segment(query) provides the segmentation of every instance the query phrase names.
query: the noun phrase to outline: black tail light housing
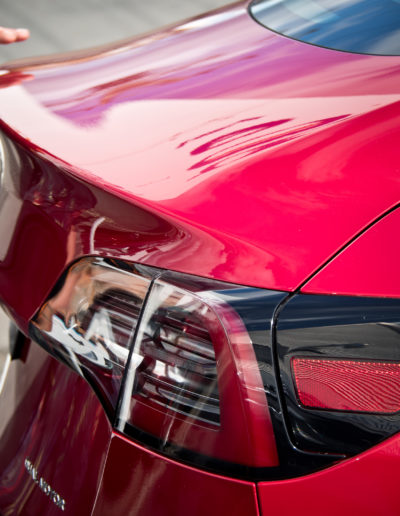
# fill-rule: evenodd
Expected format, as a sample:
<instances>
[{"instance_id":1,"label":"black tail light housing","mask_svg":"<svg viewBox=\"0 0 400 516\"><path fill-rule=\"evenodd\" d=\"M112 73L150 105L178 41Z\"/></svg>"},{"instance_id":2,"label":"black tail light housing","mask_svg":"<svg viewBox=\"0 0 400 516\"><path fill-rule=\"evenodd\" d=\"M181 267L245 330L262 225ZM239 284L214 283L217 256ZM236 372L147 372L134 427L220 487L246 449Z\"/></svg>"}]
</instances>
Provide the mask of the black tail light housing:
<instances>
[{"instance_id":1,"label":"black tail light housing","mask_svg":"<svg viewBox=\"0 0 400 516\"><path fill-rule=\"evenodd\" d=\"M300 449L317 453L331 453L349 456L363 451L400 430L400 299L314 295L294 295L281 309L277 325L277 355L279 363L282 399L288 432L293 445Z\"/></svg>"},{"instance_id":2,"label":"black tail light housing","mask_svg":"<svg viewBox=\"0 0 400 516\"><path fill-rule=\"evenodd\" d=\"M175 459L216 472L253 480L287 478L309 473L367 449L400 429L400 317L400 300L301 295L240 286L115 260L84 258L69 267L46 302L30 324L31 338L86 379L97 393L116 431L143 445Z\"/></svg>"}]
</instances>

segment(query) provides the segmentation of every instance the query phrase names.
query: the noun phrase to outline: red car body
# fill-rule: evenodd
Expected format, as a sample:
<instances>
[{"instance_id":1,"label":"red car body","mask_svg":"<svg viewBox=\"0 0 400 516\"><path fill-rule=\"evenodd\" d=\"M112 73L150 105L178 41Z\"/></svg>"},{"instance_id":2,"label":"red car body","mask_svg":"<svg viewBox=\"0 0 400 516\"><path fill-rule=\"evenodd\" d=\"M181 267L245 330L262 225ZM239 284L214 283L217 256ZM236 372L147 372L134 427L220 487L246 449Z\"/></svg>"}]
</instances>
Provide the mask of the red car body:
<instances>
[{"instance_id":1,"label":"red car body","mask_svg":"<svg viewBox=\"0 0 400 516\"><path fill-rule=\"evenodd\" d=\"M326 49L291 40L257 25L247 12L247 1L141 38L89 52L10 65L0 77L1 131L15 146L12 178L5 186L0 211L0 299L8 314L26 336L29 324L66 268L84 256L101 256L252 287L297 293L400 298L398 223L399 213L400 57L361 55ZM400 440L397 434L355 456L297 478L247 480L213 472L171 459L123 435L111 425L95 393L84 380L26 337L20 358L11 361L1 398L0 445L0 513L5 514L58 514L61 508L49 498L46 485L66 500L66 514L214 515L325 514L399 515L396 473L400 463ZM34 476L44 479L40 489Z\"/></svg>"}]
</instances>

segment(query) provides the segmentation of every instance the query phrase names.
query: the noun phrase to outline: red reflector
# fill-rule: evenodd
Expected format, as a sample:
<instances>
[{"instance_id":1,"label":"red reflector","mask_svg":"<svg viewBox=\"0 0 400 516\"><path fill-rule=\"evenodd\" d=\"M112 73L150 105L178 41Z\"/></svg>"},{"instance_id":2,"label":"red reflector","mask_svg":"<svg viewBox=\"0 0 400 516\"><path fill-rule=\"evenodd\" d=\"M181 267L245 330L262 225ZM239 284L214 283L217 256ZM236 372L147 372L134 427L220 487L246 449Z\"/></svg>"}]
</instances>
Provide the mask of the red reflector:
<instances>
[{"instance_id":1,"label":"red reflector","mask_svg":"<svg viewBox=\"0 0 400 516\"><path fill-rule=\"evenodd\" d=\"M293 358L291 364L299 401L306 407L333 410L392 414L400 411L400 363L388 362L377 362L346 360L327 360L304 358Z\"/></svg>"}]
</instances>

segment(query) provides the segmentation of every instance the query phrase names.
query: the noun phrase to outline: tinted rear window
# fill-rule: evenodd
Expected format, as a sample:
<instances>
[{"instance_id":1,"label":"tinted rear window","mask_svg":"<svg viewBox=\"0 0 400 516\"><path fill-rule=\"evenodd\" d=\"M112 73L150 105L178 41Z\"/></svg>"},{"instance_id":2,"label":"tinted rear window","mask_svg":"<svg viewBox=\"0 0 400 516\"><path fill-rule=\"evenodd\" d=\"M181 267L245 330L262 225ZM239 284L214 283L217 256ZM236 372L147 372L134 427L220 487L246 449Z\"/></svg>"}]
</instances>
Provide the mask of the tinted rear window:
<instances>
[{"instance_id":1,"label":"tinted rear window","mask_svg":"<svg viewBox=\"0 0 400 516\"><path fill-rule=\"evenodd\" d=\"M383 55L400 55L400 0L254 0L250 6L250 12L257 21L266 27L274 31L297 40L316 45L333 49L357 53Z\"/></svg>"}]
</instances>

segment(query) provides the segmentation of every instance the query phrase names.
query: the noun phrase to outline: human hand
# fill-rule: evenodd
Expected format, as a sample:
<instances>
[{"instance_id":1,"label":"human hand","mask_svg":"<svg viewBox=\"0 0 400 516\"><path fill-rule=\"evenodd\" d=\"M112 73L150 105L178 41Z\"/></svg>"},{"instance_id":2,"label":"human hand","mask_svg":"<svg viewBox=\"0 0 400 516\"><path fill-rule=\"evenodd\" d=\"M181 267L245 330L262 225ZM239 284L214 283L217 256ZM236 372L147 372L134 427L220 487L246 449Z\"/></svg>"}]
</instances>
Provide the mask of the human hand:
<instances>
[{"instance_id":1,"label":"human hand","mask_svg":"<svg viewBox=\"0 0 400 516\"><path fill-rule=\"evenodd\" d=\"M30 35L29 30L21 28L16 29L12 28L0 27L0 44L8 44L23 41L27 39Z\"/></svg>"}]
</instances>

